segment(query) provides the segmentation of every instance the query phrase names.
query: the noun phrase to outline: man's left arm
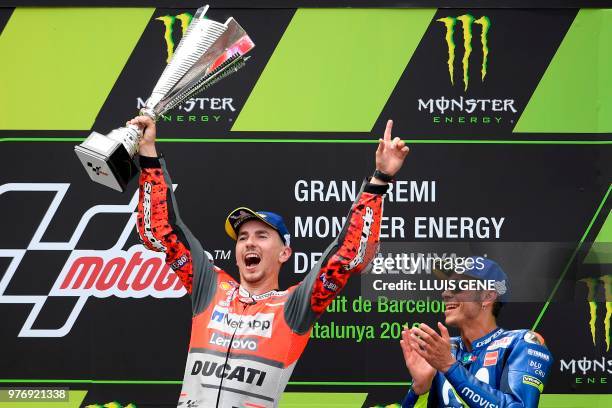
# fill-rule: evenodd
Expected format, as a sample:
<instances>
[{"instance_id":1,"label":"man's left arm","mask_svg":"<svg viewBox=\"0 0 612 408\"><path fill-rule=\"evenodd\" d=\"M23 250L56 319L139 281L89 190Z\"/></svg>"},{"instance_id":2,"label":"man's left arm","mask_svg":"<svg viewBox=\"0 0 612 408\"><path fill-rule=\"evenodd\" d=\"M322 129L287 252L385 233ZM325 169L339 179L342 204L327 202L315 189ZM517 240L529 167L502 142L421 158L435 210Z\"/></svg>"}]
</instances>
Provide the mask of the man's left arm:
<instances>
[{"instance_id":1,"label":"man's left arm","mask_svg":"<svg viewBox=\"0 0 612 408\"><path fill-rule=\"evenodd\" d=\"M446 378L469 407L481 407L485 406L503 408L537 407L542 390L553 359L549 351L543 344L529 343L521 338L514 347L506 361L501 377L500 390L496 389L478 379L467 371L460 363L456 362L445 374Z\"/></svg>"},{"instance_id":2,"label":"man's left arm","mask_svg":"<svg viewBox=\"0 0 612 408\"><path fill-rule=\"evenodd\" d=\"M366 267L376 254L378 246L383 203L383 196L387 189L387 185L376 185L369 183L364 183L361 192L353 205L341 232L336 239L326 250L319 261L311 270L288 300L285 309L285 318L290 327L297 333L305 333L346 284L351 275L359 273Z\"/></svg>"},{"instance_id":3,"label":"man's left arm","mask_svg":"<svg viewBox=\"0 0 612 408\"><path fill-rule=\"evenodd\" d=\"M376 153L376 169L383 174L364 183L356 200L352 205L346 221L338 237L326 250L319 261L290 296L285 306L285 319L294 332L301 334L307 332L315 321L325 310L346 284L350 276L360 273L372 260L378 249L379 238L383 207L383 197L387 190L389 180L383 180L384 175L393 176L399 171L408 152L408 148L399 138L391 139L392 122L388 121L383 140L379 138L379 144Z\"/></svg>"}]
</instances>

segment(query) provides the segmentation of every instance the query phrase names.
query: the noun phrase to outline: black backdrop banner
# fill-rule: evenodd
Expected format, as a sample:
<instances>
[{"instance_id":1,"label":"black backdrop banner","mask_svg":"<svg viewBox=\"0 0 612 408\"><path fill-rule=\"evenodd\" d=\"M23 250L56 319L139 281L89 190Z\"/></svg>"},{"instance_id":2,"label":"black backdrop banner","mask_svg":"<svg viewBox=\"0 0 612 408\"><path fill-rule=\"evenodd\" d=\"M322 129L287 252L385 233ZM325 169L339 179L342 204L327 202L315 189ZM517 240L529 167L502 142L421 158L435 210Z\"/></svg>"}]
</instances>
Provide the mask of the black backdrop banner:
<instances>
[{"instance_id":1,"label":"black backdrop banner","mask_svg":"<svg viewBox=\"0 0 612 408\"><path fill-rule=\"evenodd\" d=\"M520 8L532 8L536 9L551 8L603 8L612 6L612 0L498 0L494 1L480 0L290 0L258 0L254 1L244 0L220 0L213 3L214 7L221 8L324 8L351 7L361 7L374 8L378 7L393 8ZM73 7L77 6L130 7L183 8L196 8L206 4L201 0L80 0L4 0L2 6L7 7L41 6L46 7Z\"/></svg>"},{"instance_id":2,"label":"black backdrop banner","mask_svg":"<svg viewBox=\"0 0 612 408\"><path fill-rule=\"evenodd\" d=\"M237 277L233 242L222 230L228 211L242 205L282 213L292 234L293 256L281 271L281 289L299 282L337 234L362 179L373 173L375 146L388 118L395 119L394 134L406 139L412 150L385 203L381 254L481 252L498 261L510 277L514 300L503 308L498 324L508 329L531 328L543 335L555 359L540 406L610 406L611 357L610 353L612 205L612 77L612 12L606 9L579 9L583 2L538 2L539 9L480 8L485 2L436 2L423 9L305 9L300 6L322 6L316 3L235 2L216 3L209 16L219 21L233 15L257 43L246 68L160 118L158 125L158 149L166 155L182 217L220 267ZM133 181L123 195L91 182L72 151L92 130L105 133L119 126L141 107L181 37L181 25L200 4L189 1L127 3L158 8L0 8L1 93L0 138L0 316L0 387L69 387L74 401L64 406L117 404L151 407L176 405L189 341L190 305L184 290L160 256L143 248L135 232L136 186ZM396 280L390 272L355 277L314 327L310 341L290 380L281 407L370 407L400 402L410 381L398 343L402 325L443 320L441 296L435 291L413 294L375 291L374 280ZM534 7L535 2L500 2L496 6ZM392 6L422 6L426 2L393 2ZM371 6L369 2L351 1L351 6ZM343 6L349 2L329 2L323 6ZM372 312L362 309L371 300ZM19 4L46 5L43 1Z\"/></svg>"}]
</instances>

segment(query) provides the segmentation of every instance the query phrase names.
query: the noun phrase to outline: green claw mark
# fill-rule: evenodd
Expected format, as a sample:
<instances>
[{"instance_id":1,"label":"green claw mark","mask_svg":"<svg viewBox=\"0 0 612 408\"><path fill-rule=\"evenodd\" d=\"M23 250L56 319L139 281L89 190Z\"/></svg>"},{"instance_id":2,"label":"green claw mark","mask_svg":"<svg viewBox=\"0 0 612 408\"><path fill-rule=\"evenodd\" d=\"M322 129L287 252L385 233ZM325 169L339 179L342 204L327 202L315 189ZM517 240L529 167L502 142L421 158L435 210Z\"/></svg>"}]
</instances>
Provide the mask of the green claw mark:
<instances>
[{"instance_id":1,"label":"green claw mark","mask_svg":"<svg viewBox=\"0 0 612 408\"><path fill-rule=\"evenodd\" d=\"M605 331L606 351L607 353L610 349L610 345L611 341L610 332L612 313L612 275L605 275L600 278L600 281L604 284L604 289L606 305L606 314L604 320Z\"/></svg>"},{"instance_id":2,"label":"green claw mark","mask_svg":"<svg viewBox=\"0 0 612 408\"><path fill-rule=\"evenodd\" d=\"M596 344L596 328L597 308L597 304L595 301L595 297L598 281L596 278L591 277L579 280L580 282L584 282L587 286L588 289L587 300L589 304L590 316L589 324L593 342L594 347Z\"/></svg>"},{"instance_id":3,"label":"green claw mark","mask_svg":"<svg viewBox=\"0 0 612 408\"><path fill-rule=\"evenodd\" d=\"M190 13L183 13L176 16L171 16L169 15L157 17L156 20L162 21L164 25L165 29L164 33L164 37L167 49L167 57L166 61L168 64L171 60L175 50L175 43L173 38L174 28L174 24L176 20L179 20L181 27L182 35L184 35L193 17Z\"/></svg>"},{"instance_id":4,"label":"green claw mark","mask_svg":"<svg viewBox=\"0 0 612 408\"><path fill-rule=\"evenodd\" d=\"M454 61L455 49L456 47L454 41L454 28L456 21L456 19L452 17L447 17L436 20L445 24L446 30L446 34L445 38L448 49L448 65L451 82L452 85L454 85Z\"/></svg>"},{"instance_id":5,"label":"green claw mark","mask_svg":"<svg viewBox=\"0 0 612 408\"><path fill-rule=\"evenodd\" d=\"M167 49L167 57L166 62L169 63L171 59L174 52L174 42L172 34L173 34L173 27L176 17L172 16L162 16L155 19L161 21L164 25L165 29L164 33L164 37Z\"/></svg>"},{"instance_id":6,"label":"green claw mark","mask_svg":"<svg viewBox=\"0 0 612 408\"><path fill-rule=\"evenodd\" d=\"M483 58L481 70L481 81L484 81L487 71L488 55L489 51L488 46L488 32L491 25L490 20L487 16L483 16L474 22L482 26L481 35L481 42L482 46Z\"/></svg>"},{"instance_id":7,"label":"green claw mark","mask_svg":"<svg viewBox=\"0 0 612 408\"><path fill-rule=\"evenodd\" d=\"M185 35L187 29L193 17L194 16L189 13L183 13L175 17L180 21L181 25L182 35Z\"/></svg>"},{"instance_id":8,"label":"green claw mark","mask_svg":"<svg viewBox=\"0 0 612 408\"><path fill-rule=\"evenodd\" d=\"M597 303L594 301L589 301L590 317L589 324L592 336L593 344L595 347L596 343L596 325L597 307Z\"/></svg>"},{"instance_id":9,"label":"green claw mark","mask_svg":"<svg viewBox=\"0 0 612 408\"><path fill-rule=\"evenodd\" d=\"M464 44L464 55L462 60L463 72L464 91L467 91L468 86L469 82L469 58L471 54L472 50L471 42L472 38L472 24L474 21L474 17L468 13L457 18L462 24Z\"/></svg>"}]
</instances>

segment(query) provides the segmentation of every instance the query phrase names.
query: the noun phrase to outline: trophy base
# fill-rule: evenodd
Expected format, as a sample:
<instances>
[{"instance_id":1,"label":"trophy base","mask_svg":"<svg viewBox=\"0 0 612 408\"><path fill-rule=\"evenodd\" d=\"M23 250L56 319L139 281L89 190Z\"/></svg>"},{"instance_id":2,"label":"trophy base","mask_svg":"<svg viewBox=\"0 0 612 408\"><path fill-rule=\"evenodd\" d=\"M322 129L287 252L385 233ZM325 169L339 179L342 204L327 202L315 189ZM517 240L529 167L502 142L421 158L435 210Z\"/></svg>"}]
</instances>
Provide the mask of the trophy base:
<instances>
[{"instance_id":1,"label":"trophy base","mask_svg":"<svg viewBox=\"0 0 612 408\"><path fill-rule=\"evenodd\" d=\"M92 132L90 135L81 145L75 146L75 153L81 162L87 173L93 181L118 191L124 192L130 180L136 176L138 172L135 162L130 156L122 144L106 137L96 132Z\"/></svg>"}]
</instances>

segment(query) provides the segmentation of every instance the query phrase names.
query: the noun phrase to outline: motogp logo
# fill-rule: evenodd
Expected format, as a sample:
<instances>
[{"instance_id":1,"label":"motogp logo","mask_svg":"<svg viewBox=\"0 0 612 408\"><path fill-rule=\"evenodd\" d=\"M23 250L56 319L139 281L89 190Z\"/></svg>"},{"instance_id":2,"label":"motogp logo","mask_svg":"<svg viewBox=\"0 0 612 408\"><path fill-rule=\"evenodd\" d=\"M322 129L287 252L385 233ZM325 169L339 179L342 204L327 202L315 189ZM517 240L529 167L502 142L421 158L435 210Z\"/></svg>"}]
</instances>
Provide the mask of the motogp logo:
<instances>
[{"instance_id":1,"label":"motogp logo","mask_svg":"<svg viewBox=\"0 0 612 408\"><path fill-rule=\"evenodd\" d=\"M18 335L20 337L63 337L69 333L90 297L104 298L114 296L121 298L139 298L150 296L157 298L176 298L184 296L186 292L178 278L164 262L163 255L148 251L142 245L135 245L126 250L122 250L135 228L138 191L126 205L95 205L83 214L70 238L64 242L52 242L43 239L69 188L69 183L9 183L0 186L0 200L5 193L34 192L56 192L26 248L20 249L0 249L0 258L9 258L10 262L0 281L0 304L31 304L32 308ZM57 275L48 295L13 295L6 293L9 286L24 259L35 251L64 251L67 255L67 260ZM100 214L130 214L117 239L109 248L99 249L77 249L77 244L92 219ZM36 321L49 297L73 297L77 300L60 328L32 328L41 325Z\"/></svg>"}]
</instances>

